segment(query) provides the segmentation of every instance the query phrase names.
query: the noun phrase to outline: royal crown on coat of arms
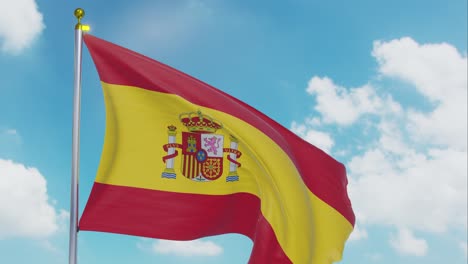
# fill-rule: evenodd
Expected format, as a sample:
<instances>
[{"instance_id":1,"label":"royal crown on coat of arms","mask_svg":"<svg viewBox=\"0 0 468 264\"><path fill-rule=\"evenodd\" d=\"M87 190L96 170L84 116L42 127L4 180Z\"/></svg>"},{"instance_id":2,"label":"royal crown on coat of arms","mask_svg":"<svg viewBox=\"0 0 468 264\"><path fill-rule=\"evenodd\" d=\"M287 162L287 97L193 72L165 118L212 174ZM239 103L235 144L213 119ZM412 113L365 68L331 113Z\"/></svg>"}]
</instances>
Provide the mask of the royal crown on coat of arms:
<instances>
[{"instance_id":1,"label":"royal crown on coat of arms","mask_svg":"<svg viewBox=\"0 0 468 264\"><path fill-rule=\"evenodd\" d=\"M168 126L168 143L163 146L164 151L168 154L162 158L167 166L162 174L162 178L176 179L177 174L174 168L175 159L179 153L177 149L182 149L181 168L182 175L189 179L200 182L205 182L217 180L223 175L223 156L226 152L229 163L229 172L226 178L226 182L232 182L240 180L236 169L242 165L237 161L240 157L241 153L238 149L238 140L234 137L230 135L230 148L224 148L224 136L220 134L215 134L216 131L223 128L222 123L198 111L198 112L183 113L179 115L179 119L189 132L182 132L182 144L176 142L177 128L173 125Z\"/></svg>"}]
</instances>

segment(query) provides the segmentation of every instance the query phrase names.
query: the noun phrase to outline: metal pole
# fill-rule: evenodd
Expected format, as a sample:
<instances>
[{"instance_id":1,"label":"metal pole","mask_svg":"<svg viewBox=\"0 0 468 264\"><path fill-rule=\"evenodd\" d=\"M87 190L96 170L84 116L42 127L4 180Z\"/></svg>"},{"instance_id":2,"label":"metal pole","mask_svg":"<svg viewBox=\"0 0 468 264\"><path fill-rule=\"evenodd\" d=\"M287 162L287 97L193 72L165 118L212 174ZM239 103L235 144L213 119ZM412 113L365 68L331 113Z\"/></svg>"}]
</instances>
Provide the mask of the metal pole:
<instances>
[{"instance_id":1,"label":"metal pole","mask_svg":"<svg viewBox=\"0 0 468 264\"><path fill-rule=\"evenodd\" d=\"M70 224L69 253L69 264L77 264L77 247L78 225L78 199L79 191L78 187L79 181L79 163L80 119L81 84L81 72L82 50L82 39L83 33L80 21L84 14L84 10L80 8L75 10L74 14L78 21L75 27L75 38L74 61L74 78L73 121L72 144L72 165L71 188Z\"/></svg>"}]
</instances>

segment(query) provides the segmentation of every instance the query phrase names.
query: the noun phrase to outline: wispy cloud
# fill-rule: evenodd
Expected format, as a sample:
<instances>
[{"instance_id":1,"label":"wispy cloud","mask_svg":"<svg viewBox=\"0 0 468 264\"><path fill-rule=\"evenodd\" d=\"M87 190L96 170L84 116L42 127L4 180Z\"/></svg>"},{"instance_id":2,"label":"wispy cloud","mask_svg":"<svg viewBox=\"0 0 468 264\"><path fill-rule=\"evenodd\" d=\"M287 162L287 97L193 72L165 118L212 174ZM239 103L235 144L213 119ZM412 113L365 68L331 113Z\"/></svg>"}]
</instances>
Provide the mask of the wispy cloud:
<instances>
[{"instance_id":1,"label":"wispy cloud","mask_svg":"<svg viewBox=\"0 0 468 264\"><path fill-rule=\"evenodd\" d=\"M364 255L366 256L365 257L371 261L371 262L376 263L381 261L383 257L382 258L382 254L376 253L368 253Z\"/></svg>"},{"instance_id":2,"label":"wispy cloud","mask_svg":"<svg viewBox=\"0 0 468 264\"><path fill-rule=\"evenodd\" d=\"M8 128L0 128L0 137L6 137L15 138L19 139L21 138L20 134L16 129Z\"/></svg>"},{"instance_id":3,"label":"wispy cloud","mask_svg":"<svg viewBox=\"0 0 468 264\"><path fill-rule=\"evenodd\" d=\"M235 3L229 1L203 0L182 0L178 1L139 1L124 11L119 24L121 35L116 35L114 28L114 22L110 23L112 30L111 36L117 42L148 55L175 54L191 54L192 47L196 46L198 50L204 47L209 47L215 50L218 45L225 45L225 43L233 42L249 50L256 45L256 41L264 32L265 20L261 17L255 16L238 7Z\"/></svg>"},{"instance_id":4,"label":"wispy cloud","mask_svg":"<svg viewBox=\"0 0 468 264\"><path fill-rule=\"evenodd\" d=\"M13 129L6 129L4 132L5 134L10 135L18 135L18 134L17 130Z\"/></svg>"},{"instance_id":5,"label":"wispy cloud","mask_svg":"<svg viewBox=\"0 0 468 264\"><path fill-rule=\"evenodd\" d=\"M368 234L366 230L362 228L357 224L356 224L349 238L350 241L355 241L365 239L368 237Z\"/></svg>"},{"instance_id":6,"label":"wispy cloud","mask_svg":"<svg viewBox=\"0 0 468 264\"><path fill-rule=\"evenodd\" d=\"M145 49L147 45L151 45L151 50L157 50L162 49L166 50L175 49L189 45L191 39L201 34L213 25L212 22L215 12L213 7L200 0L185 0L181 1L156 3L151 2L135 5L131 8L127 9L127 13L122 16L121 25L124 29L120 31L127 33L121 38L129 43L129 45L138 49Z\"/></svg>"},{"instance_id":7,"label":"wispy cloud","mask_svg":"<svg viewBox=\"0 0 468 264\"><path fill-rule=\"evenodd\" d=\"M468 253L468 245L466 241L463 241L459 243L459 246L462 251L463 251L465 258L467 257Z\"/></svg>"},{"instance_id":8,"label":"wispy cloud","mask_svg":"<svg viewBox=\"0 0 468 264\"><path fill-rule=\"evenodd\" d=\"M15 152L21 147L22 143L22 138L20 134L17 130L9 128L5 129L6 128L0 128L0 155L10 155Z\"/></svg>"},{"instance_id":9,"label":"wispy cloud","mask_svg":"<svg viewBox=\"0 0 468 264\"><path fill-rule=\"evenodd\" d=\"M400 229L397 235L391 237L390 242L391 246L398 252L404 255L423 256L427 254L428 247L427 242L423 239L416 238L412 233L412 232L406 229Z\"/></svg>"}]
</instances>

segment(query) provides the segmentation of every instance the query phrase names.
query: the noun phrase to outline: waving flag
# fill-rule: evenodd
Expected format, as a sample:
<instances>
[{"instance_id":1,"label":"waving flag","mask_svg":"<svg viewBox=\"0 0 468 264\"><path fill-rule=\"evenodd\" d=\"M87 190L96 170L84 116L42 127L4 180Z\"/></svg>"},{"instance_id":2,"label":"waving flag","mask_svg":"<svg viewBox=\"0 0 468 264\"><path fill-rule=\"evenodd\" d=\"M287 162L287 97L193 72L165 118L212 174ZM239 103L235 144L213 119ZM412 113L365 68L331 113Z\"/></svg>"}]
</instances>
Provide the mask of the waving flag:
<instances>
[{"instance_id":1,"label":"waving flag","mask_svg":"<svg viewBox=\"0 0 468 264\"><path fill-rule=\"evenodd\" d=\"M206 236L228 233L238 233L250 237L254 244L249 262L258 264L275 263L322 264L340 260L345 242L353 228L354 216L346 191L347 181L344 166L317 148L306 142L279 124L250 106L215 88L166 65L129 50L90 35L85 35L84 39L97 68L102 84L106 106L106 131L101 161L95 182L79 225L80 230L100 231L174 240L191 240Z\"/></svg>"}]
</instances>

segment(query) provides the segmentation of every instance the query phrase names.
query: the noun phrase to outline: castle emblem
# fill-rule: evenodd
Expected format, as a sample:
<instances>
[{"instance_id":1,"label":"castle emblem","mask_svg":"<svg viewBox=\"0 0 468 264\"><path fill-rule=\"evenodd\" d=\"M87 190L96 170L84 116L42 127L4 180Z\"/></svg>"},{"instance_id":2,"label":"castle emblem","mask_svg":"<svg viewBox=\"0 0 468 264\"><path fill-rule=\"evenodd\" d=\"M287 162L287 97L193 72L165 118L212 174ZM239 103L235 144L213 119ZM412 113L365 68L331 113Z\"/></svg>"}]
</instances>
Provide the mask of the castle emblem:
<instances>
[{"instance_id":1,"label":"castle emblem","mask_svg":"<svg viewBox=\"0 0 468 264\"><path fill-rule=\"evenodd\" d=\"M224 153L227 153L227 158L229 162L229 171L226 177L226 182L232 182L240 180L236 169L242 165L236 160L240 158L241 153L238 149L238 140L234 137L230 135L230 148L224 148L224 136L220 134L215 134L217 130L222 129L222 124L208 116L199 112L183 113L179 115L179 119L189 132L182 132L182 144L176 142L177 128L172 125L168 127L168 143L163 146L164 151L168 154L163 157L163 161L167 166L162 174L162 178L175 179L177 174L174 168L175 159L179 153L177 149L182 149L181 168L182 175L191 180L202 182L214 181L222 177L224 171L223 164L223 159Z\"/></svg>"}]
</instances>

